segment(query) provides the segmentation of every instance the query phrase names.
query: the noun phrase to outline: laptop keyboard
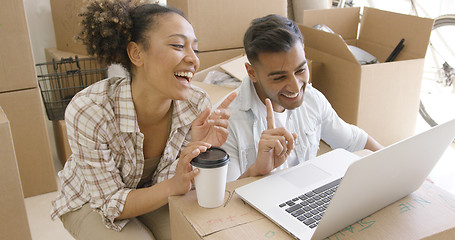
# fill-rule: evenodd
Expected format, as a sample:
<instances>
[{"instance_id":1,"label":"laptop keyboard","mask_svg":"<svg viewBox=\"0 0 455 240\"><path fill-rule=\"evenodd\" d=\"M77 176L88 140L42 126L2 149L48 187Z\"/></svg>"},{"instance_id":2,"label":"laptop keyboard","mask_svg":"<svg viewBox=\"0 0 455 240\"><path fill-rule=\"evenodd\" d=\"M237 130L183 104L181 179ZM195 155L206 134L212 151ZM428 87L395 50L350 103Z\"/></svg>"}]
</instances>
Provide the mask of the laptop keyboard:
<instances>
[{"instance_id":1,"label":"laptop keyboard","mask_svg":"<svg viewBox=\"0 0 455 240\"><path fill-rule=\"evenodd\" d=\"M287 201L278 206L287 212L307 226L311 228L315 228L318 224L321 219L341 180L341 178L336 180L318 188L311 191L298 196Z\"/></svg>"}]
</instances>

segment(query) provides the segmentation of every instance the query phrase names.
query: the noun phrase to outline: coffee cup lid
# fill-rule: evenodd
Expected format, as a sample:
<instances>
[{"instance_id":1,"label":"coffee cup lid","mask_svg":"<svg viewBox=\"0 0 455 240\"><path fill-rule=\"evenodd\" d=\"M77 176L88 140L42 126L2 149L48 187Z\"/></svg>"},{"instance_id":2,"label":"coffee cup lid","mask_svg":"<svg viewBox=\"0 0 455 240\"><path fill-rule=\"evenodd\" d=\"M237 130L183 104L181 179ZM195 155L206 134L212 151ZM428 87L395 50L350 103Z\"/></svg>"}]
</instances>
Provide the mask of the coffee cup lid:
<instances>
[{"instance_id":1,"label":"coffee cup lid","mask_svg":"<svg viewBox=\"0 0 455 240\"><path fill-rule=\"evenodd\" d=\"M205 152L200 153L197 157L193 158L191 162L190 162L193 166L201 168L214 168L221 167L229 163L229 156L226 152L226 151L221 148L217 147L211 147Z\"/></svg>"}]
</instances>

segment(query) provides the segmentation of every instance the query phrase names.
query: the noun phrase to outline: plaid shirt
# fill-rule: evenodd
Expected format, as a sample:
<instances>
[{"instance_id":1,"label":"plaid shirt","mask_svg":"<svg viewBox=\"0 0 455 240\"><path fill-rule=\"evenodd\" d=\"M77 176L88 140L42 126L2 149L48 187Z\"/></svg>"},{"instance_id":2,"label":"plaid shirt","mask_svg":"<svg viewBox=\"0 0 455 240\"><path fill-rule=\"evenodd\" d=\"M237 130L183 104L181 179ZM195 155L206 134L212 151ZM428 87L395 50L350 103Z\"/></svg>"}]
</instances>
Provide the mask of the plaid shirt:
<instances>
[{"instance_id":1,"label":"plaid shirt","mask_svg":"<svg viewBox=\"0 0 455 240\"><path fill-rule=\"evenodd\" d=\"M114 221L122 212L128 193L137 187L142 175L144 164L143 145L144 135L140 132L131 92L131 81L126 78L111 78L96 83L78 93L67 107L65 116L69 143L73 153L66 163L64 169L58 173L62 186L57 199L52 202L53 208L51 216L54 219L68 212L77 210L87 203L103 216L104 224L110 229L120 231L127 223L129 219ZM173 101L173 107L171 131L159 164L150 185L171 178L174 174L180 150L184 148L190 140L190 130L192 121L210 104L207 93L198 88L194 87L189 99L184 101Z\"/></svg>"}]
</instances>

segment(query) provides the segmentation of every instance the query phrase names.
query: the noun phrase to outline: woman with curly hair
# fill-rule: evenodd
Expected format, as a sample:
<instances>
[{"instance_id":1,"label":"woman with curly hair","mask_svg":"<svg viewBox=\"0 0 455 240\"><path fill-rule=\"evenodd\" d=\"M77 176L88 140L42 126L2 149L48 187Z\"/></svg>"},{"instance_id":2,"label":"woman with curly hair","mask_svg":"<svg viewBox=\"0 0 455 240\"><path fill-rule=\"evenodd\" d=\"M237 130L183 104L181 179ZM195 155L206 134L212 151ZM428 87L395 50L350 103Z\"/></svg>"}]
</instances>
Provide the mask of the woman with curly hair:
<instances>
[{"instance_id":1,"label":"woman with curly hair","mask_svg":"<svg viewBox=\"0 0 455 240\"><path fill-rule=\"evenodd\" d=\"M77 239L170 239L169 215L167 203L168 196L184 194L191 189L191 181L198 173L197 169L193 170L189 162L200 153L212 146L220 146L226 141L229 113L226 108L235 97L235 93L229 96L220 107L210 114L210 102L206 93L199 88L191 86L190 81L199 66L199 60L196 55L198 44L193 28L180 11L155 4L143 4L128 0L103 0L90 3L82 17L80 39L87 47L88 52L107 64L120 63L128 72L128 77L113 77L98 82L81 91L72 99L65 112L65 120L72 154L59 174L61 189L57 199L52 202L53 208L51 215L53 219L59 217L72 236Z\"/></svg>"}]
</instances>

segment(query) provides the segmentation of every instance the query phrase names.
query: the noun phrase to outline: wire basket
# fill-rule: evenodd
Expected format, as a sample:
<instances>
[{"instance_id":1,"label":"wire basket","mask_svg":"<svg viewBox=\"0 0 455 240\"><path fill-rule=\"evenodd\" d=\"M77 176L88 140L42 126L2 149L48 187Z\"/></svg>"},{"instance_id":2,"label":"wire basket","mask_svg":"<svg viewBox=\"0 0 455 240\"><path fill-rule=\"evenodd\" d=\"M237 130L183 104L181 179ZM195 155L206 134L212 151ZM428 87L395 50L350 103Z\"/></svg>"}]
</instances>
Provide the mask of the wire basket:
<instances>
[{"instance_id":1,"label":"wire basket","mask_svg":"<svg viewBox=\"0 0 455 240\"><path fill-rule=\"evenodd\" d=\"M88 86L107 77L107 67L102 65L93 58L80 58L76 57L62 58L59 62L54 59L50 62L36 64L38 82L48 118L51 121L64 119L64 115L67 105L75 94Z\"/></svg>"}]
</instances>

